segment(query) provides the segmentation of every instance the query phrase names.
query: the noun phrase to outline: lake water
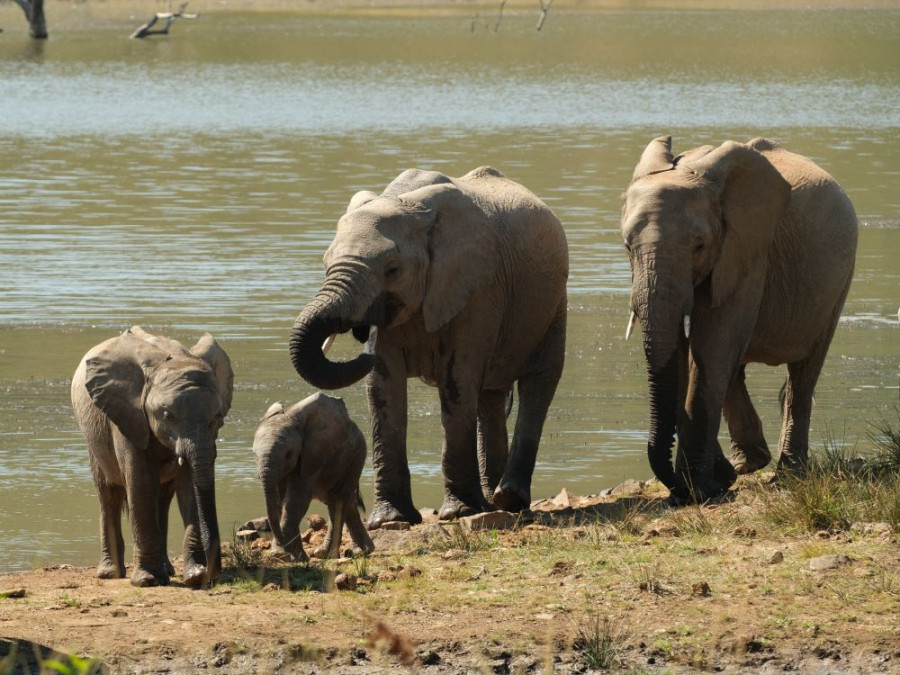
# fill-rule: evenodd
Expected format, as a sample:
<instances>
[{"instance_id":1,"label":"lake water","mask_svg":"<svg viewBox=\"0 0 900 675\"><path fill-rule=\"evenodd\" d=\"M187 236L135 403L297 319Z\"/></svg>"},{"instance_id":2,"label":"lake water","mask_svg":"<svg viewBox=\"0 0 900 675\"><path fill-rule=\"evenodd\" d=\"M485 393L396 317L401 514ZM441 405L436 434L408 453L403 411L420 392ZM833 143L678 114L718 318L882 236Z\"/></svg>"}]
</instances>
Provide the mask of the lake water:
<instances>
[{"instance_id":1,"label":"lake water","mask_svg":"<svg viewBox=\"0 0 900 675\"><path fill-rule=\"evenodd\" d=\"M658 134L672 133L676 150L765 135L817 160L841 182L856 205L862 223L856 278L817 390L810 441L819 446L826 436L866 451L871 421L894 414L900 394L900 164L896 158L900 128L900 11L552 13L538 34L534 14L506 16L495 34L492 15L425 18L212 13L174 25L171 36L138 41L126 37L141 20L108 18L88 5L49 7L50 41L30 42L19 9L9 2L0 11L0 249L0 573L62 562L91 566L98 559L98 510L85 449L69 405L69 378L86 349L136 323L191 344L205 331L211 331L231 355L236 374L234 403L220 442L216 472L220 523L225 541L236 524L265 513L250 446L256 421L273 401L297 401L312 392L291 368L286 345L290 325L323 280L322 256L349 197L358 189L378 189L412 165L460 176L478 165L491 164L543 197L565 224L571 251L569 332L566 369L548 420L533 483L534 498L554 496L562 487L583 495L651 474L645 459L647 406L641 340L624 341L630 275L619 232L620 195L645 144ZM410 381L410 456L416 505L437 507L441 500L439 407L435 390ZM785 370L751 366L748 382L774 448L779 426L777 395ZM353 418L369 431L362 385L342 391ZM177 554L182 530L174 512L170 551ZM338 355L351 355L355 345L346 337L337 342ZM367 465L362 488L371 504L371 473Z\"/></svg>"}]
</instances>

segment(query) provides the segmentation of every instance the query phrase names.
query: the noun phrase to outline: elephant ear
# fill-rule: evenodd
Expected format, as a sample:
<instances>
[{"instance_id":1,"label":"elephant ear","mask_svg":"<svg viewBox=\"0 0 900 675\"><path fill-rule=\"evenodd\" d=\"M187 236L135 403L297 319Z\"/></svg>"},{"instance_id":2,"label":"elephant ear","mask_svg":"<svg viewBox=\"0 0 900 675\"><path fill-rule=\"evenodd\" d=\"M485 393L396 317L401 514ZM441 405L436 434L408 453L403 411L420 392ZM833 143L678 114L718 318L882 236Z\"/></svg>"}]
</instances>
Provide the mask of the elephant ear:
<instances>
[{"instance_id":1,"label":"elephant ear","mask_svg":"<svg viewBox=\"0 0 900 675\"><path fill-rule=\"evenodd\" d=\"M492 279L496 272L499 243L488 222L487 215L473 200L455 185L451 183L428 186L404 195L402 201L417 203L427 213L431 223L428 246L429 264L423 304L424 325L428 332L435 332L455 317L465 306L473 294Z\"/></svg>"},{"instance_id":2,"label":"elephant ear","mask_svg":"<svg viewBox=\"0 0 900 675\"><path fill-rule=\"evenodd\" d=\"M276 415L284 413L284 408L282 402L274 402L268 409L261 418L260 421L268 419Z\"/></svg>"},{"instance_id":3,"label":"elephant ear","mask_svg":"<svg viewBox=\"0 0 900 675\"><path fill-rule=\"evenodd\" d=\"M370 190L363 190L355 193L351 198L345 213L349 213L375 199L380 195Z\"/></svg>"},{"instance_id":4,"label":"elephant ear","mask_svg":"<svg viewBox=\"0 0 900 675\"><path fill-rule=\"evenodd\" d=\"M404 171L395 178L383 191L382 196L398 198L406 194L417 190L424 187L441 184L452 184L452 179L446 175L440 172L412 168Z\"/></svg>"},{"instance_id":5,"label":"elephant ear","mask_svg":"<svg viewBox=\"0 0 900 675\"><path fill-rule=\"evenodd\" d=\"M645 149L633 173L632 182L649 175L670 170L674 167L674 160L671 150L672 141L671 136L661 136L650 142Z\"/></svg>"},{"instance_id":6,"label":"elephant ear","mask_svg":"<svg viewBox=\"0 0 900 675\"><path fill-rule=\"evenodd\" d=\"M774 239L778 223L784 215L790 199L791 186L771 163L759 152L743 144L729 141L693 162L685 161L691 169L711 180L718 193L722 222L722 231L720 249L711 274L712 306L717 308L734 292L740 283L755 266L763 264Z\"/></svg>"},{"instance_id":7,"label":"elephant ear","mask_svg":"<svg viewBox=\"0 0 900 675\"><path fill-rule=\"evenodd\" d=\"M85 362L86 372L85 386L93 402L116 426L135 448L142 450L147 448L149 441L149 424L143 408L143 400L147 379L156 366L167 357L166 353L140 337L128 331L105 345L102 349L88 357Z\"/></svg>"},{"instance_id":8,"label":"elephant ear","mask_svg":"<svg viewBox=\"0 0 900 675\"><path fill-rule=\"evenodd\" d=\"M234 375L228 355L211 334L205 333L191 349L190 353L204 361L212 370L219 386L219 390L222 401L222 417L224 418L230 409L232 401Z\"/></svg>"}]
</instances>

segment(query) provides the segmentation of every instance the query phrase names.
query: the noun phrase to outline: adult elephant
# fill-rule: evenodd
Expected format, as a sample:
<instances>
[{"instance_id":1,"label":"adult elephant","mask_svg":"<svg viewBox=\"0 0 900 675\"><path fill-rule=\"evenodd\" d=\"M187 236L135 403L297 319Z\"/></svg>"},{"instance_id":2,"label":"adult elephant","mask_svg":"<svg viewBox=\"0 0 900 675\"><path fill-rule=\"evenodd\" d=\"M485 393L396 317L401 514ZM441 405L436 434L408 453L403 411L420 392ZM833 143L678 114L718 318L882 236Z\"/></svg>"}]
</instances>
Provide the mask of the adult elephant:
<instances>
[{"instance_id":1,"label":"adult elephant","mask_svg":"<svg viewBox=\"0 0 900 675\"><path fill-rule=\"evenodd\" d=\"M443 430L442 466L446 493L438 516L448 519L496 508L520 510L530 505L530 484L543 425L563 367L566 323L567 241L558 219L535 195L492 168L481 167L456 180L435 171L407 170L399 176L379 195L368 191L355 194L325 255L326 277L321 290L298 316L291 332L290 353L296 371L311 384L325 390L346 387L370 373L367 389L372 424L375 501L367 522L370 529L389 521L421 522L421 516L412 502L406 447L407 415L406 379L417 376L439 389ZM368 342L367 352L342 364L329 361L323 353L323 342L331 335L351 330L358 340ZM518 382L519 406L512 444L508 449L505 409L506 394Z\"/></svg>"},{"instance_id":2,"label":"adult elephant","mask_svg":"<svg viewBox=\"0 0 900 675\"><path fill-rule=\"evenodd\" d=\"M206 586L215 581L221 570L221 549L215 501L214 468L217 435L232 401L233 374L228 356L208 332L189 351L175 340L148 333L137 326L88 350L73 376L71 392L74 411L87 443L93 477L101 505L101 557L97 573L100 578L125 577L124 544L121 528L121 510L126 503L130 511L135 550L131 583L137 586L166 585L173 570L166 551L169 506L175 493L186 529L183 548L183 577L185 584Z\"/></svg>"},{"instance_id":3,"label":"adult elephant","mask_svg":"<svg viewBox=\"0 0 900 675\"><path fill-rule=\"evenodd\" d=\"M673 501L702 500L725 492L740 473L749 473L766 465L771 459L760 421L745 387L745 363L788 364L778 468L803 472L808 459L808 438L813 392L852 279L857 239L857 219L849 199L832 177L807 158L788 152L772 141L756 139L744 144L729 141L716 148L707 145L672 157L670 136L652 140L642 155L626 193L621 224L632 272L630 332L635 315L642 323L650 393L650 432L647 452L654 474L671 490ZM716 438L723 410L730 434L733 466L725 458ZM675 465L671 465L671 447L677 430L678 448Z\"/></svg>"}]
</instances>

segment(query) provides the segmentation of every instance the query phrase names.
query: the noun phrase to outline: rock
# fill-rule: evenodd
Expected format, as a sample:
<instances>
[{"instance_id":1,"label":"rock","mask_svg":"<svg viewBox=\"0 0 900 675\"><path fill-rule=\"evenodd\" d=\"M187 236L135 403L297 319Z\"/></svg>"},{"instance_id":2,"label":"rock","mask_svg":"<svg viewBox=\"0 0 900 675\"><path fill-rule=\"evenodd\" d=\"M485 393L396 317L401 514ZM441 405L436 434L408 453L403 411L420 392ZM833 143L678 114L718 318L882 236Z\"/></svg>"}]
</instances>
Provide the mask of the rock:
<instances>
[{"instance_id":1,"label":"rock","mask_svg":"<svg viewBox=\"0 0 900 675\"><path fill-rule=\"evenodd\" d=\"M781 563L784 559L784 555L782 551L776 549L769 557L767 561L769 565Z\"/></svg>"},{"instance_id":2,"label":"rock","mask_svg":"<svg viewBox=\"0 0 900 675\"><path fill-rule=\"evenodd\" d=\"M851 564L852 560L847 555L834 554L832 555L825 555L810 559L809 564L810 571L823 571L832 569Z\"/></svg>"},{"instance_id":3,"label":"rock","mask_svg":"<svg viewBox=\"0 0 900 675\"><path fill-rule=\"evenodd\" d=\"M519 521L519 516L513 513L502 511L492 511L461 518L459 521L462 527L470 531L495 530L503 530L514 529Z\"/></svg>"},{"instance_id":4,"label":"rock","mask_svg":"<svg viewBox=\"0 0 900 675\"><path fill-rule=\"evenodd\" d=\"M261 517L248 521L241 526L240 530L255 530L259 532L271 532L267 517Z\"/></svg>"},{"instance_id":5,"label":"rock","mask_svg":"<svg viewBox=\"0 0 900 675\"><path fill-rule=\"evenodd\" d=\"M327 526L327 521L322 515L318 514L312 514L308 516L307 520L309 528L315 531L319 531L325 529Z\"/></svg>"},{"instance_id":6,"label":"rock","mask_svg":"<svg viewBox=\"0 0 900 675\"><path fill-rule=\"evenodd\" d=\"M398 571L398 575L403 578L413 578L418 577L422 575L422 570L414 566L404 566Z\"/></svg>"},{"instance_id":7,"label":"rock","mask_svg":"<svg viewBox=\"0 0 900 675\"><path fill-rule=\"evenodd\" d=\"M427 507L419 510L419 512L422 517L422 524L434 523L438 523L438 512L435 508Z\"/></svg>"},{"instance_id":8,"label":"rock","mask_svg":"<svg viewBox=\"0 0 900 675\"><path fill-rule=\"evenodd\" d=\"M551 500L551 504L557 507L563 508L567 508L572 506L572 502L570 494L566 488L562 488L558 495Z\"/></svg>"},{"instance_id":9,"label":"rock","mask_svg":"<svg viewBox=\"0 0 900 675\"><path fill-rule=\"evenodd\" d=\"M258 531L254 529L244 529L236 532L234 536L236 540L247 542L251 542L259 538L260 536Z\"/></svg>"},{"instance_id":10,"label":"rock","mask_svg":"<svg viewBox=\"0 0 900 675\"><path fill-rule=\"evenodd\" d=\"M619 485L612 488L610 494L616 496L632 496L639 495L643 492L643 487L640 481L633 479L629 479Z\"/></svg>"},{"instance_id":11,"label":"rock","mask_svg":"<svg viewBox=\"0 0 900 675\"><path fill-rule=\"evenodd\" d=\"M343 591L346 590L355 590L357 586L357 578L355 575L348 573L340 573L334 577L334 583L335 589Z\"/></svg>"},{"instance_id":12,"label":"rock","mask_svg":"<svg viewBox=\"0 0 900 675\"><path fill-rule=\"evenodd\" d=\"M702 597L709 597L711 594L711 590L709 585L706 581L703 581L692 584L692 595Z\"/></svg>"},{"instance_id":13,"label":"rock","mask_svg":"<svg viewBox=\"0 0 900 675\"><path fill-rule=\"evenodd\" d=\"M118 609L113 609L110 614L113 617L119 618L128 616L127 612L123 609L117 608Z\"/></svg>"},{"instance_id":14,"label":"rock","mask_svg":"<svg viewBox=\"0 0 900 675\"><path fill-rule=\"evenodd\" d=\"M829 531L825 530L820 530L816 532L814 536L818 539L828 539L831 537L831 533Z\"/></svg>"},{"instance_id":15,"label":"rock","mask_svg":"<svg viewBox=\"0 0 900 675\"><path fill-rule=\"evenodd\" d=\"M259 537L250 542L250 550L269 550L272 546L272 541L266 538Z\"/></svg>"},{"instance_id":16,"label":"rock","mask_svg":"<svg viewBox=\"0 0 900 675\"><path fill-rule=\"evenodd\" d=\"M14 589L0 590L0 599L7 598L24 598L26 595L26 589L22 588L16 588Z\"/></svg>"},{"instance_id":17,"label":"rock","mask_svg":"<svg viewBox=\"0 0 900 675\"><path fill-rule=\"evenodd\" d=\"M400 531L405 531L411 529L411 523L404 521L387 521L381 524L381 529L387 530Z\"/></svg>"},{"instance_id":18,"label":"rock","mask_svg":"<svg viewBox=\"0 0 900 675\"><path fill-rule=\"evenodd\" d=\"M736 537L746 538L749 539L756 538L757 532L754 528L747 526L743 525L739 525L732 530L732 535Z\"/></svg>"},{"instance_id":19,"label":"rock","mask_svg":"<svg viewBox=\"0 0 900 675\"><path fill-rule=\"evenodd\" d=\"M262 587L263 592L270 592L274 591L281 590L281 585L271 582Z\"/></svg>"},{"instance_id":20,"label":"rock","mask_svg":"<svg viewBox=\"0 0 900 675\"><path fill-rule=\"evenodd\" d=\"M874 535L882 537L890 537L893 533L893 529L889 523L885 522L859 522L852 524L850 529L851 531L869 535Z\"/></svg>"}]
</instances>

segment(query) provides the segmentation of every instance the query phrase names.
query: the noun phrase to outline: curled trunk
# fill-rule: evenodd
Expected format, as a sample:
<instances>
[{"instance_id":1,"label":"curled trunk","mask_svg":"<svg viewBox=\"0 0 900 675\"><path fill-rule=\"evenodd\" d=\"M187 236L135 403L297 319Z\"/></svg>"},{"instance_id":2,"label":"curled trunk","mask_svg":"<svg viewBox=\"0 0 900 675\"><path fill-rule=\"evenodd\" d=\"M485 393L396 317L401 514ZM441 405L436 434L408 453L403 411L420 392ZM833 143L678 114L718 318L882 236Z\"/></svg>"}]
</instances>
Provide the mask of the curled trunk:
<instances>
[{"instance_id":1,"label":"curled trunk","mask_svg":"<svg viewBox=\"0 0 900 675\"><path fill-rule=\"evenodd\" d=\"M322 350L322 345L328 337L336 333L342 333L356 327L348 317L342 316L334 309L334 303L327 299L317 298L299 314L292 328L290 340L290 353L293 366L301 377L315 387L325 390L333 390L349 386L365 377L371 370L374 364L373 356L364 352L348 362L333 362L326 357Z\"/></svg>"}]
</instances>

